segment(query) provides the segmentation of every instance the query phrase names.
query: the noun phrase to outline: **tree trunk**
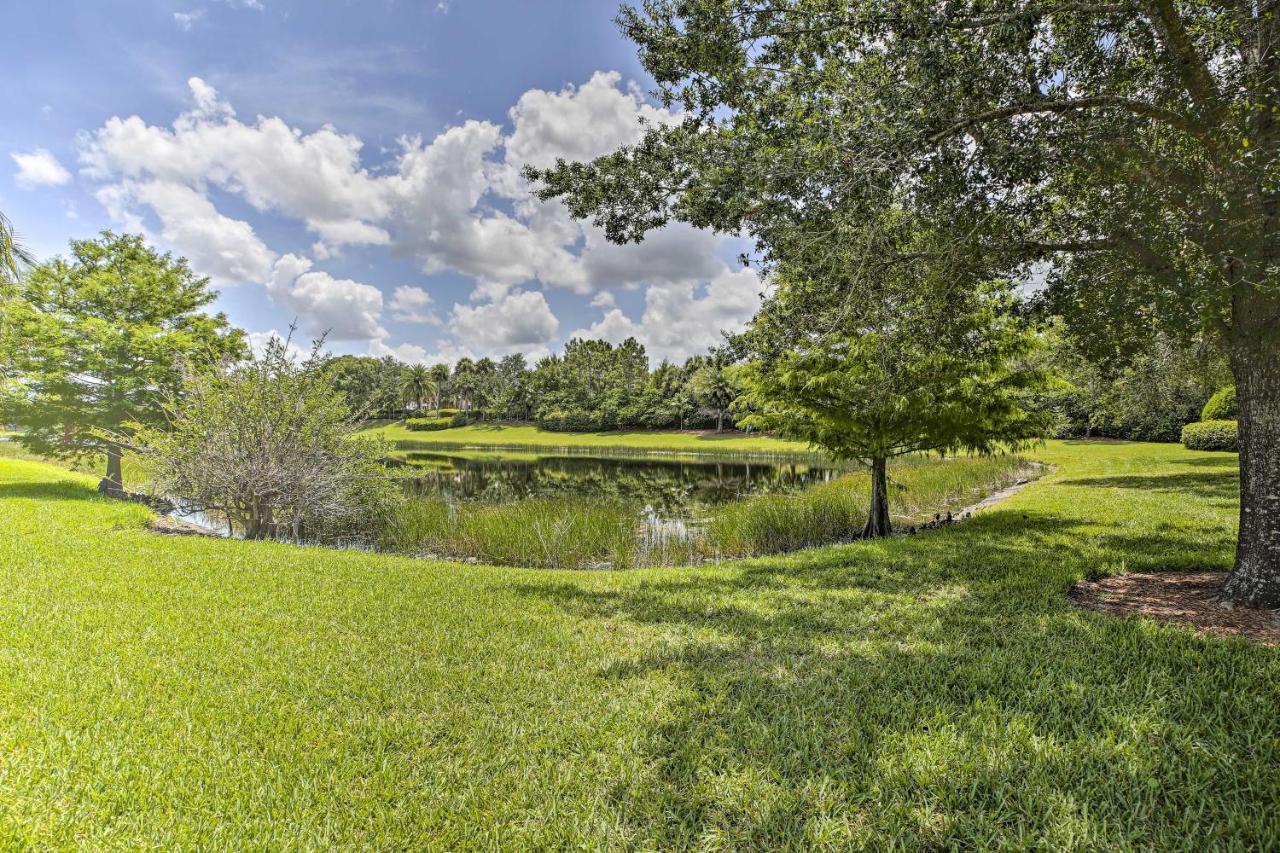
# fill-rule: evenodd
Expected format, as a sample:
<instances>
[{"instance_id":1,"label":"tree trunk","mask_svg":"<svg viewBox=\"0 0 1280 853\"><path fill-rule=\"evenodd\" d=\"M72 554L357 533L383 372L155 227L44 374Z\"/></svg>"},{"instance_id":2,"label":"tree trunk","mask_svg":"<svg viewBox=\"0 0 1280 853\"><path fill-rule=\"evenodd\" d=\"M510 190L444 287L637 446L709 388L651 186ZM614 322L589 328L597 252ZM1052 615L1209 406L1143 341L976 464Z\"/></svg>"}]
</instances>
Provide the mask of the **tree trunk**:
<instances>
[{"instance_id":1,"label":"tree trunk","mask_svg":"<svg viewBox=\"0 0 1280 853\"><path fill-rule=\"evenodd\" d=\"M124 492L122 476L121 451L118 446L112 445L106 449L107 466L105 475L100 482L98 487L99 491L112 497L124 497Z\"/></svg>"},{"instance_id":2,"label":"tree trunk","mask_svg":"<svg viewBox=\"0 0 1280 853\"><path fill-rule=\"evenodd\" d=\"M1235 565L1222 593L1223 604L1260 608L1280 608L1280 299L1255 296L1246 307L1237 305L1231 357L1239 410L1240 520Z\"/></svg>"},{"instance_id":3,"label":"tree trunk","mask_svg":"<svg viewBox=\"0 0 1280 853\"><path fill-rule=\"evenodd\" d=\"M871 500L867 521L862 533L863 538L882 538L890 535L892 531L889 514L887 492L887 465L885 459L879 458L872 461L871 482Z\"/></svg>"}]
</instances>

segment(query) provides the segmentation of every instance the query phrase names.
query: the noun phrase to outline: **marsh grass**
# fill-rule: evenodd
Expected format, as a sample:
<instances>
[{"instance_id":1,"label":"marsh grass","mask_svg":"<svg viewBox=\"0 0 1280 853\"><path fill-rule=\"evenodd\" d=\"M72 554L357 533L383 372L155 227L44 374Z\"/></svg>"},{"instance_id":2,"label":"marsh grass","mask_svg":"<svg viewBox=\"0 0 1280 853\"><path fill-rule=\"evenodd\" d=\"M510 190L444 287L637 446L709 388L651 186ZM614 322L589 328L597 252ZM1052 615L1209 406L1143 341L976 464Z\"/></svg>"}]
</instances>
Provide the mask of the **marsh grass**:
<instances>
[{"instance_id":1,"label":"marsh grass","mask_svg":"<svg viewBox=\"0 0 1280 853\"><path fill-rule=\"evenodd\" d=\"M437 498L410 499L387 527L382 540L383 547L392 551L474 559L487 563L545 568L629 568L635 565L637 516L633 509L621 503L555 498L539 498L500 504L452 504Z\"/></svg>"},{"instance_id":2,"label":"marsh grass","mask_svg":"<svg viewBox=\"0 0 1280 853\"><path fill-rule=\"evenodd\" d=\"M866 519L869 505L870 477L861 471L792 495L762 495L747 498L716 509L707 526L708 547L716 554L729 557L754 556L781 553L858 538ZM921 458L901 461L890 469L890 509L894 524L899 528L922 524L937 514L957 510L1011 485L1031 472L1028 462L1019 456Z\"/></svg>"},{"instance_id":3,"label":"marsh grass","mask_svg":"<svg viewBox=\"0 0 1280 853\"><path fill-rule=\"evenodd\" d=\"M706 519L645 517L638 506L621 501L602 501L586 498L538 498L499 504L472 502L451 503L439 498L420 497L409 500L384 529L381 544L385 551L469 559L502 565L573 569L678 566L725 558L773 554L856 539L867 513L869 477L857 472L792 495L758 495L715 508ZM892 470L891 509L898 525L919 524L935 515L970 504L1011 484L1028 471L1028 463L1019 456L905 460Z\"/></svg>"}]
</instances>

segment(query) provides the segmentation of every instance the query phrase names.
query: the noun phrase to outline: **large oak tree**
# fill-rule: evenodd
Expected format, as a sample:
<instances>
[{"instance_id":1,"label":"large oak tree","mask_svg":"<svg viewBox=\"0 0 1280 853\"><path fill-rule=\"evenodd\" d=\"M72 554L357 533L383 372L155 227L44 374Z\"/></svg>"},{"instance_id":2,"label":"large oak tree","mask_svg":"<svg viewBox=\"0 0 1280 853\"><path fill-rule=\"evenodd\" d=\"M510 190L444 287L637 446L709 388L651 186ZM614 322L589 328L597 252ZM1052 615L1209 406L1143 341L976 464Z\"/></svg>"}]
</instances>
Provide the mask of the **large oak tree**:
<instances>
[{"instance_id":1,"label":"large oak tree","mask_svg":"<svg viewBox=\"0 0 1280 853\"><path fill-rule=\"evenodd\" d=\"M667 102L685 109L681 125L651 128L641 143L587 164L563 164L539 174L543 197L563 197L576 215L594 217L614 240L635 240L673 218L729 231L750 230L766 252L775 235L803 220L812 230L833 207L852 215L900 203L950 226L958 238L1009 274L1051 260L1049 299L1114 335L1137 326L1184 334L1208 332L1229 357L1240 399L1241 514L1236 564L1223 592L1224 600L1248 606L1280 607L1280 200L1277 196L1280 24L1275 0L1072 2L1068 0L647 0L642 9L624 9L620 20Z\"/></svg>"}]
</instances>

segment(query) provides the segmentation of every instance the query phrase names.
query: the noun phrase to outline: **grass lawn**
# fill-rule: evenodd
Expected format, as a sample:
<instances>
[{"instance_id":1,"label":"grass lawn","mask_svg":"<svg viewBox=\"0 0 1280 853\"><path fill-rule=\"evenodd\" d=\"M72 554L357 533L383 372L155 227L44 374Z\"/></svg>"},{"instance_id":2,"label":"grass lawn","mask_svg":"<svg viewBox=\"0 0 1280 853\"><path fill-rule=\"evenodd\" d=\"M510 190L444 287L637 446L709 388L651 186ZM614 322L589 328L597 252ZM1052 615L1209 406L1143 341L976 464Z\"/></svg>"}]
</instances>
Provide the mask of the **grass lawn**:
<instances>
[{"instance_id":1,"label":"grass lawn","mask_svg":"<svg viewBox=\"0 0 1280 853\"><path fill-rule=\"evenodd\" d=\"M1053 473L968 523L919 536L815 550L712 567L589 573L466 566L263 543L165 538L142 531L147 512L94 495L91 480L42 463L0 459L0 847L706 848L851 847L1277 849L1280 833L1280 651L1137 620L1120 621L1075 609L1063 595L1073 582L1093 572L1229 567L1235 511L1236 457L1159 445L1056 442L1030 455L1058 466Z\"/></svg>"},{"instance_id":2,"label":"grass lawn","mask_svg":"<svg viewBox=\"0 0 1280 853\"><path fill-rule=\"evenodd\" d=\"M709 433L666 431L572 433L545 431L533 425L478 424L438 431L410 431L400 422L374 426L365 432L380 434L396 444L448 447L482 447L491 446L528 449L555 449L712 454L718 453L775 455L812 453L807 444L760 435L748 436L741 433Z\"/></svg>"}]
</instances>

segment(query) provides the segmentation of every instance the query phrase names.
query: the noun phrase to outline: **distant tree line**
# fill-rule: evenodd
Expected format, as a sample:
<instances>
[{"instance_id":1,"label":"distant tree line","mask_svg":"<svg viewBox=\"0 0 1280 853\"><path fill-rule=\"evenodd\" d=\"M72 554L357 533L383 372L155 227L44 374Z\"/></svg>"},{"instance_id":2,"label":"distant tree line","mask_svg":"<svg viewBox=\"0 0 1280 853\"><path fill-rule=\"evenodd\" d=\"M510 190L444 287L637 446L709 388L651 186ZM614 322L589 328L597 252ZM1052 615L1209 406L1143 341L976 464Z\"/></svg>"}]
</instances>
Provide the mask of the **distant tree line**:
<instances>
[{"instance_id":1,"label":"distant tree line","mask_svg":"<svg viewBox=\"0 0 1280 853\"><path fill-rule=\"evenodd\" d=\"M398 418L415 413L456 410L459 421L519 420L536 422L545 428L562 431L595 431L620 429L711 428L722 429L734 425L730 413L739 392L729 369L738 359L732 342L677 364L664 360L652 369L644 346L632 337L616 345L603 340L570 339L563 353L542 358L530 366L525 356L514 353L499 360L462 358L453 365L408 365L393 358L345 355L333 358L330 365L336 388L345 395L350 409L368 419Z\"/></svg>"}]
</instances>

